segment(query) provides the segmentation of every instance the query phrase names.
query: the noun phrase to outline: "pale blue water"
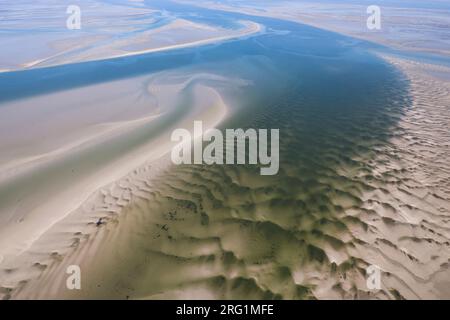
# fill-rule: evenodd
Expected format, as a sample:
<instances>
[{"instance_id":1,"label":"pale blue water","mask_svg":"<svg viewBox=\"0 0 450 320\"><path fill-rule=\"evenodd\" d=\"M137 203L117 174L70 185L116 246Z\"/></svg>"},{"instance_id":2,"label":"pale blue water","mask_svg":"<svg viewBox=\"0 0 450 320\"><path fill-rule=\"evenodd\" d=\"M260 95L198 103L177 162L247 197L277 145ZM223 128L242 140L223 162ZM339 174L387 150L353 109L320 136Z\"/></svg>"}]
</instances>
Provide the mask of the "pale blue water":
<instances>
[{"instance_id":1,"label":"pale blue water","mask_svg":"<svg viewBox=\"0 0 450 320\"><path fill-rule=\"evenodd\" d=\"M157 3L152 1L151 6L169 11L173 16L195 18L198 22L219 22L225 26L233 25L239 19L256 21L265 26L267 32L251 37L217 44L101 61L87 62L0 74L0 103L21 98L166 70L181 68L185 70L208 72L231 78L245 79L253 84L242 90L239 86L228 88L225 96L232 97L238 112L236 117L231 119L223 126L240 127L253 126L284 129L286 136L281 135L282 160L296 159L295 151L302 150L316 162L332 148L343 146L349 158L359 139L364 142L370 137L375 140L386 139L402 111L409 106L408 84L397 70L370 52L375 45L311 27L274 19L254 17L163 2ZM137 147L145 140L146 131L149 135L155 130L149 128L139 134L134 141L119 143L116 147L107 145L97 150L96 159L108 159Z\"/></svg>"},{"instance_id":2,"label":"pale blue water","mask_svg":"<svg viewBox=\"0 0 450 320\"><path fill-rule=\"evenodd\" d=\"M53 67L0 74L0 102L18 98L102 82L145 74L174 68L189 67L194 69L198 66L209 63L208 68L218 72L232 71L234 75L239 76L241 72L240 68L229 69L236 60L247 58L256 60L264 56L273 69L287 81L294 74L300 72L312 62L325 67L327 63L333 64L336 60L347 61L354 61L357 68L356 62L360 61L364 63L364 68L375 63L384 64L360 47L371 48L373 45L335 34L296 24L272 19L267 19L172 4L165 1L159 4L160 8L167 10L179 17L185 17L199 22L219 24L228 27L237 27L236 19L250 19L264 24L269 30L268 34L241 40L227 42L222 44L176 50L170 52L156 53L139 56L113 59L106 61L86 62ZM273 33L271 29L291 32L285 36ZM262 68L256 72L266 72L266 77L274 77L270 70L266 71ZM153 0L150 6L159 8ZM321 69L314 72L320 73Z\"/></svg>"}]
</instances>

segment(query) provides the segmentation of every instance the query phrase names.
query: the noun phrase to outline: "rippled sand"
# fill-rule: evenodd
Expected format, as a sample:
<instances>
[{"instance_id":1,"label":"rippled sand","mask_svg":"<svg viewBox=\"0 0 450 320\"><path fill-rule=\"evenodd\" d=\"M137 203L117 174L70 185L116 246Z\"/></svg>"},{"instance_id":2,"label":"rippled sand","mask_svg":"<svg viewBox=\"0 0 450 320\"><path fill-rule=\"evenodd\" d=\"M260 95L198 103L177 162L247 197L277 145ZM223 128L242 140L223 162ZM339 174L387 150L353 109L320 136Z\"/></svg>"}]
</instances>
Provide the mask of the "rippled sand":
<instances>
[{"instance_id":1,"label":"rippled sand","mask_svg":"<svg viewBox=\"0 0 450 320\"><path fill-rule=\"evenodd\" d=\"M327 72L316 76L306 73L307 81L290 82L285 95L275 96L267 103L249 111L251 121L240 109L225 115L225 98L217 88L246 85L242 79L227 79L207 74L159 74L154 86L142 86L150 97L170 99L171 93L185 88L195 98L187 117L181 122L171 122L173 126L186 126L196 118L210 119L211 126L268 128L275 126L281 131L280 174L272 177L262 177L255 166L171 166L169 156L162 152L143 165L126 164L128 174L94 192L82 205L62 219L58 219L23 253L0 261L0 298L76 298L153 299L171 298L280 299L450 299L449 283L450 279L450 134L450 68L383 56L388 67L376 66L382 75L374 75L372 82L357 81L360 74L326 64ZM66 287L66 267L72 264L80 265L82 272L82 291L69 291ZM376 264L382 271L382 290L368 290L366 282L366 267ZM265 59L253 62L261 69ZM215 103L218 108L208 113L209 106ZM326 86L337 90L322 90Z\"/></svg>"},{"instance_id":2,"label":"rippled sand","mask_svg":"<svg viewBox=\"0 0 450 320\"><path fill-rule=\"evenodd\" d=\"M15 290L3 288L3 297L22 298L106 298L129 299L191 298L257 299L264 298L304 299L325 298L355 299L449 298L450 220L450 194L449 133L450 69L384 57L404 73L404 81L410 84L410 96L392 100L392 105L385 111L399 116L391 125L392 131L385 136L375 130L379 121L387 121L383 114L372 120L372 132L366 128L344 128L334 138L328 133L319 134L315 146L297 140L308 136L308 131L290 136L284 147L301 146L297 153L285 149L292 156L281 164L281 176L268 179L260 177L257 169L244 166L184 166L164 168L165 160L137 169L126 177L98 192L76 212L46 235L42 246L36 245L34 272L40 278L26 282L18 282ZM65 289L65 266L78 263L83 271L83 287L81 292L70 292ZM373 264L382 269L382 291L369 291L366 285L366 267ZM270 114L261 112L254 124L263 124L269 119L283 124L284 111ZM295 125L301 125L306 110L290 110L289 117L295 116ZM332 127L333 119L325 115L315 114L317 118ZM402 110L403 99L412 99L409 110ZM2 274L20 275L21 270L4 270ZM366 140L353 138L356 131L366 135ZM358 125L357 117L348 120L348 126ZM94 224L102 216L106 224L98 227ZM58 238L58 249L47 244ZM62 243L61 229L68 239ZM346 123L346 119L339 119L338 124ZM316 155L324 158L315 161ZM361 110L361 117L368 116Z\"/></svg>"}]
</instances>

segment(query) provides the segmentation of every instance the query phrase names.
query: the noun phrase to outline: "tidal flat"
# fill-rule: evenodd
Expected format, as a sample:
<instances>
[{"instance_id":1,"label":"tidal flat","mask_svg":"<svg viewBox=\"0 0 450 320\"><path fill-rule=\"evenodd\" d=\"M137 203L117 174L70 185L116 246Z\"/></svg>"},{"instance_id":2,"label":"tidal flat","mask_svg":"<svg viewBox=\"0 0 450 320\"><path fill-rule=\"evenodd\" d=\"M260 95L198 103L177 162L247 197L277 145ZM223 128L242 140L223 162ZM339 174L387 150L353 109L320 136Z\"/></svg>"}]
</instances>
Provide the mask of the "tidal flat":
<instances>
[{"instance_id":1,"label":"tidal flat","mask_svg":"<svg viewBox=\"0 0 450 320\"><path fill-rule=\"evenodd\" d=\"M201 38L209 41L154 51L157 42L138 42L141 54L105 56L91 60L92 48L75 52L78 59L51 60L54 64L6 66L15 70L0 73L0 251L0 297L7 299L106 299L423 299L450 298L448 287L450 280L450 139L450 71L447 65L402 57L398 47L389 52L385 43L372 42L308 25L280 15L266 15L253 2L244 8L227 0L219 6L206 1L193 4L186 1L101 1L102 6L121 6L120 17L139 14L138 34L156 17L162 17L153 28L164 28L164 39L170 39L174 21L184 21L180 27L202 26ZM192 132L195 120L202 120L205 128L279 129L279 172L272 176L262 176L258 165L174 165L170 160L170 133L180 127ZM82 290L67 290L66 268L77 264L82 271ZM366 268L374 264L381 269L381 289L368 289ZM242 33L243 26L259 26ZM111 52L110 42L102 54Z\"/></svg>"}]
</instances>

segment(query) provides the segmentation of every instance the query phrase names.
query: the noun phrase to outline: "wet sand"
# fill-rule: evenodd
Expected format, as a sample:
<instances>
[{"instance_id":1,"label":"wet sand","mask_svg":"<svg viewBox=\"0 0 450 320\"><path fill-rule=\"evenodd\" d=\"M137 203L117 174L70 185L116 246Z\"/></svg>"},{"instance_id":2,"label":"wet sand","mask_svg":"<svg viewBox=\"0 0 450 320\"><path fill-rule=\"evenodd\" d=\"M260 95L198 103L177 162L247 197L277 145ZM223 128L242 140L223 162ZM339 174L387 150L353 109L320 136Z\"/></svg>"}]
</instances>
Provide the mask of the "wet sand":
<instances>
[{"instance_id":1,"label":"wet sand","mask_svg":"<svg viewBox=\"0 0 450 320\"><path fill-rule=\"evenodd\" d=\"M70 30L66 28L66 19L70 16L65 14L69 2L25 1L14 4L10 3L1 5L7 13L2 25L3 32L0 36L4 47L0 55L0 72L8 72L33 68L37 68L139 55L208 44L248 36L262 31L261 25L248 21L237 21L238 27L232 29L210 24L197 23L171 15L167 12L155 10L128 1L111 3L107 1L84 0L77 3L82 13L81 30Z\"/></svg>"},{"instance_id":2,"label":"wet sand","mask_svg":"<svg viewBox=\"0 0 450 320\"><path fill-rule=\"evenodd\" d=\"M64 110L59 110L61 116L68 116L66 128L72 127L74 132L83 132L84 136L74 138L69 130L64 131L68 136L57 136L52 140L44 138L41 144L37 143L27 148L18 148L17 154L11 153L10 156L16 156L20 152L28 153L3 164L0 179L2 220L0 248L4 270L16 265L21 266L22 254L26 260L35 243L41 243L41 237L48 232L60 221L80 206L100 188L120 178L133 170L143 163L151 163L160 159L169 153L174 144L170 140L171 131L179 127L188 127L197 118L203 119L205 128L214 127L226 114L226 107L217 91L199 83L222 79L204 74L189 75L167 73L154 76L123 81L105 85L109 91L116 85L123 90L135 93L128 96L129 101L133 101L133 96L142 96L150 113L132 120L111 122L101 121L88 115L100 111L101 91L96 86L78 90L77 95L96 97L93 109L86 100L86 110L78 110L78 118ZM40 133L44 132L36 124L36 128L29 127L29 132L23 131L23 137L16 135L14 141L5 141L18 146ZM63 118L55 116L43 124L47 130L58 130ZM54 101L58 104L71 93L64 92L42 97L43 101ZM38 99L32 98L36 112L44 112L50 105L43 103L39 106ZM185 103L187 93L192 93L192 104L180 109L179 104L181 100ZM114 106L105 96L103 102L108 105L109 112L101 115L111 117ZM121 101L116 106L117 115L126 106L133 102ZM8 284L7 274L3 273L0 279ZM9 109L6 105L1 111L8 115ZM20 106L13 103L13 109L20 111ZM62 234L67 233L63 227L57 231ZM25 100L17 103L29 107ZM85 123L86 119L100 124ZM88 94L91 90L95 90L95 95ZM50 240L50 247L55 244L54 240ZM153 111L148 105L154 104Z\"/></svg>"},{"instance_id":3,"label":"wet sand","mask_svg":"<svg viewBox=\"0 0 450 320\"><path fill-rule=\"evenodd\" d=\"M243 12L251 15L277 18L292 21L343 34L359 39L370 41L394 49L412 53L429 53L444 56L450 55L450 43L447 36L450 25L450 6L442 1L431 1L423 2L417 1L401 2L392 0L377 4L367 0L361 1L354 1L350 0L337 2L332 0L306 1L263 1L255 0L250 3L235 1L226 1L219 3L212 1L206 1L176 0L177 2L232 12ZM381 11L381 28L372 30L366 27L369 15L366 11L370 5L378 5Z\"/></svg>"},{"instance_id":4,"label":"wet sand","mask_svg":"<svg viewBox=\"0 0 450 320\"><path fill-rule=\"evenodd\" d=\"M450 246L449 192L450 170L447 160L450 151L448 127L449 121L450 81L439 76L450 72L446 68L383 57L403 71L411 87L412 105L401 117L386 143L373 145L365 151L373 142L359 146L361 153L346 160L338 150L327 155L339 164L333 169L317 169L318 179L310 180L304 174L301 182L297 173L284 172L284 178L268 181L254 174L251 169L188 166L159 170L157 165L146 165L99 192L83 205L85 221L77 221L76 214L55 230L72 230L74 236L60 250L49 256L43 265L45 270L38 280L16 292L15 298L52 298L177 299L312 299L447 299L450 293L448 289ZM79 264L85 275L82 291L68 291L65 287L64 267L71 264ZM382 291L372 292L366 288L365 268L373 263L382 269ZM94 223L100 216L107 222L98 228ZM83 232L78 232L86 222L91 226ZM379 140L375 132L370 139Z\"/></svg>"},{"instance_id":5,"label":"wet sand","mask_svg":"<svg viewBox=\"0 0 450 320\"><path fill-rule=\"evenodd\" d=\"M273 177L260 177L258 168L247 166L171 166L166 152L171 148L157 138L140 153L120 152L128 156L121 166L114 162L113 176L100 179L98 174L91 178L101 185L86 190L86 183L80 184L87 200L79 202L74 210L67 210L50 226L34 241L20 255L8 256L0 264L1 298L28 298L198 299L448 299L450 244L450 144L449 140L450 70L446 67L421 63L382 54L387 66L377 65L372 81L365 82L349 70L361 63L361 70L372 65L356 60L346 70L333 54L319 75L319 65L311 65L305 81L290 82L287 92L280 81L281 94L246 112L229 103L238 99L221 94L227 86L239 84L246 90L252 83L243 79L227 79L216 75L160 74L154 78L139 78L132 81L130 89L136 90L136 84L157 82L146 87L146 93L175 112L181 106L169 98L177 91L181 101L189 101L181 88L200 77L202 85L186 87L195 98L190 105L193 110L172 123L174 127L187 126L194 118L210 119L210 127L279 127L282 134L280 175ZM149 114L137 108L135 117L123 123L132 135L123 135L121 125L110 127L128 142L139 126L159 119L161 110L156 107ZM80 265L82 272L82 291L71 291L66 288L66 267L72 264ZM365 269L374 264L382 269L382 290L372 291L367 288ZM264 58L244 62L250 67L271 68ZM94 142L101 135L111 136L109 129L88 136ZM78 194L81 190L73 184L67 194ZM317 87L317 83L330 86L326 92ZM24 219L24 224L37 225L32 219ZM30 159L12 164L19 168ZM15 229L19 240L26 236ZM369 88L371 94L365 98L363 91ZM350 95L355 95L354 102L346 100ZM117 86L128 88L125 80ZM97 226L100 217L105 222ZM56 139L52 147L61 142Z\"/></svg>"}]
</instances>

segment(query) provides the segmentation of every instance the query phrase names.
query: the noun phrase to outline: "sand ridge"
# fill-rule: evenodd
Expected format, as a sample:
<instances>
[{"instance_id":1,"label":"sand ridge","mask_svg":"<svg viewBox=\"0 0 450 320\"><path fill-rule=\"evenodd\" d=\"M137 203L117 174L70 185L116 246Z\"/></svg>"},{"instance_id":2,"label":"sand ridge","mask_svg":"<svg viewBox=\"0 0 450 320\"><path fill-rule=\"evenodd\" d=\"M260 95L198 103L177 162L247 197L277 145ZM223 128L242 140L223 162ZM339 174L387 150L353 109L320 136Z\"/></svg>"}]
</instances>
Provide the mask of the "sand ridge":
<instances>
[{"instance_id":1,"label":"sand ridge","mask_svg":"<svg viewBox=\"0 0 450 320\"><path fill-rule=\"evenodd\" d=\"M309 25L318 28L347 35L356 39L367 40L400 50L414 52L438 54L445 57L450 54L450 43L447 36L450 25L450 9L441 1L431 1L418 5L401 4L397 1L385 1L381 4L378 4L381 9L381 30L369 30L365 24L369 16L366 12L368 6L375 4L365 1L358 3L351 1L320 1L316 2L308 1L294 1L290 0L269 2L256 0L249 4L237 1L227 1L219 3L214 1L206 1L176 0L176 2L220 10L239 13L243 12L250 15L268 17L287 20Z\"/></svg>"},{"instance_id":2,"label":"sand ridge","mask_svg":"<svg viewBox=\"0 0 450 320\"><path fill-rule=\"evenodd\" d=\"M395 66L379 85L370 89L385 92L387 99L378 104L381 92L375 92L357 105L342 105L343 112L325 108L317 112L317 95L325 95L313 91L307 82L297 83L284 95L275 99L275 107L255 110L249 127L266 127L276 123L284 134L280 151L284 155L279 177L261 178L257 168L245 166L172 166L160 148L155 158L142 164L128 164L124 174L98 189L64 218L59 220L17 258L7 257L0 265L0 294L2 298L76 298L151 299L171 298L278 299L414 299L449 298L448 284L450 251L449 120L450 89L448 68L383 56L387 64ZM205 108L187 111L176 125L187 126L194 119L202 116L210 120L211 126L221 127L225 118L225 106L217 91L204 85L201 79L218 81L225 85L231 81L218 77L192 74L179 76L169 73L166 80L161 74L155 86L150 80L148 95L169 103L173 91L184 91L183 101L203 102ZM68 291L65 286L66 269L69 264L79 264L82 270L82 291ZM370 291L366 284L366 268L373 263L382 269L382 290ZM340 95L329 91L332 103L339 102ZM218 107L208 113L209 108L215 101ZM400 79L401 87L392 79ZM99 217L105 222L97 226ZM372 112L378 106L381 112Z\"/></svg>"}]
</instances>

